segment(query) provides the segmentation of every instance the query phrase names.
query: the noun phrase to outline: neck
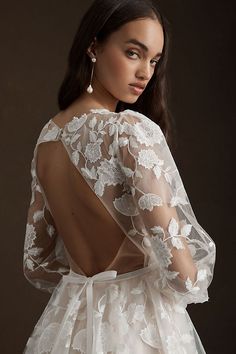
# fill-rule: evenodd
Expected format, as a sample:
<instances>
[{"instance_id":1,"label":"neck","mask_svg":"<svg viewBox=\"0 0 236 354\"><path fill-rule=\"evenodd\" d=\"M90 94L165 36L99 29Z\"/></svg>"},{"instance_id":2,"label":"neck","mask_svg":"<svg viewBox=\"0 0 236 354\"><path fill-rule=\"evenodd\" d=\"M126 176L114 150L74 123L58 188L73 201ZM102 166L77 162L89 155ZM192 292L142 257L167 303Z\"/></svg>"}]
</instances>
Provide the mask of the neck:
<instances>
[{"instance_id":1,"label":"neck","mask_svg":"<svg viewBox=\"0 0 236 354\"><path fill-rule=\"evenodd\" d=\"M117 104L119 101L108 91L101 84L98 79L94 75L94 79L92 82L93 91L90 95L85 89L85 91L75 102L75 104L79 106L78 107L82 105L91 108L104 108L109 110L110 111L115 112Z\"/></svg>"}]
</instances>

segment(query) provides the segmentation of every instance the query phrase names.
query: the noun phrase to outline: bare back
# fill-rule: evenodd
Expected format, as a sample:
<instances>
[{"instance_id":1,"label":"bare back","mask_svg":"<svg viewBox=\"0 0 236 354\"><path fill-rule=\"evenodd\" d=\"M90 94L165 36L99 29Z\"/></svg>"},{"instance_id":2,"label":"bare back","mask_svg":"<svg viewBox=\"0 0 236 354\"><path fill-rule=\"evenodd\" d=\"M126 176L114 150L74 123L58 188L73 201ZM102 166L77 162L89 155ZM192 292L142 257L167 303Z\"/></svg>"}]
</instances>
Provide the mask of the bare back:
<instances>
[{"instance_id":1,"label":"bare back","mask_svg":"<svg viewBox=\"0 0 236 354\"><path fill-rule=\"evenodd\" d=\"M39 145L37 155L37 176L46 196L58 233L62 238L65 246L71 269L79 273L83 273L89 276L105 270L116 269L121 273L141 268L144 262L144 256L139 250L126 236L85 180L73 164L62 142L58 141L50 141ZM69 121L68 117L61 115L52 119L52 120L58 127L63 128Z\"/></svg>"}]
</instances>

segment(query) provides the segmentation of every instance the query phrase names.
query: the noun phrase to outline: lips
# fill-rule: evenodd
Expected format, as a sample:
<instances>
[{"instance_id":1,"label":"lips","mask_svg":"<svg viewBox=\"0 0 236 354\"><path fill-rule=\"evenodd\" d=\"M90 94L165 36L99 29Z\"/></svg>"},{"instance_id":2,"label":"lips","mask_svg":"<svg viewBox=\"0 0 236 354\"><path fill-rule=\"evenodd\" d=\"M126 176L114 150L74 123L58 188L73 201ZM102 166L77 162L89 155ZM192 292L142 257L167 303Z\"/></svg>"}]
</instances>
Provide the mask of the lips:
<instances>
[{"instance_id":1,"label":"lips","mask_svg":"<svg viewBox=\"0 0 236 354\"><path fill-rule=\"evenodd\" d=\"M129 85L136 87L140 89L144 89L145 87L145 85L140 83L133 83Z\"/></svg>"},{"instance_id":2,"label":"lips","mask_svg":"<svg viewBox=\"0 0 236 354\"><path fill-rule=\"evenodd\" d=\"M131 85L129 85L132 93L136 95L138 95L142 94L142 93L144 89L145 88L133 85L129 84Z\"/></svg>"}]
</instances>

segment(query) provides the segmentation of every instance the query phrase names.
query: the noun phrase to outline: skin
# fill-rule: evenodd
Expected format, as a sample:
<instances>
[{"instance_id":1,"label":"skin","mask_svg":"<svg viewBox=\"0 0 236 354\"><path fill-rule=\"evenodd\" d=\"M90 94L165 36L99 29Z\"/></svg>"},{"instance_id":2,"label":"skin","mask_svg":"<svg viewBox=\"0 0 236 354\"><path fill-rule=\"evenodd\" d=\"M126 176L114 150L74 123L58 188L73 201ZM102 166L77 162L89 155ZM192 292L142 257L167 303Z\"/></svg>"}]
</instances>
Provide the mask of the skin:
<instances>
[{"instance_id":1,"label":"skin","mask_svg":"<svg viewBox=\"0 0 236 354\"><path fill-rule=\"evenodd\" d=\"M63 115L68 117L76 114L85 112L92 108L105 108L111 111L115 111L116 106L119 100L128 103L135 103L139 96L134 93L129 84L138 82L147 85L154 73L155 67L158 63L164 44L164 36L162 27L157 19L145 18L135 20L127 23L115 32L113 32L103 44L99 44L95 38L88 49L87 53L91 58L96 57L92 82L93 92L91 95L86 91L76 100L72 104L67 110L63 112ZM125 42L131 38L139 41L144 44L148 48L148 52L144 51L139 45Z\"/></svg>"},{"instance_id":2,"label":"skin","mask_svg":"<svg viewBox=\"0 0 236 354\"><path fill-rule=\"evenodd\" d=\"M79 116L93 108L106 108L114 113L117 104L119 100L129 103L133 103L137 100L139 96L133 93L129 84L137 82L147 85L153 75L164 45L164 36L162 28L157 19L145 18L129 22L124 25L118 30L110 35L105 43L101 45L95 39L88 49L87 53L91 58L96 57L92 82L93 92L92 94L85 92L64 111L59 112L53 119L55 123L62 127L66 123L74 116ZM172 263L168 270L178 271L181 279L185 280L188 276L195 283L197 270L193 262L190 252L184 239L183 238L184 249L179 250L174 248L172 250ZM161 219L164 220L168 216L167 222L169 222L171 212L177 221L178 216L174 208L171 210L166 210ZM145 52L138 44L124 43L132 38L142 43L149 49ZM156 218L160 217L160 210Z\"/></svg>"}]
</instances>

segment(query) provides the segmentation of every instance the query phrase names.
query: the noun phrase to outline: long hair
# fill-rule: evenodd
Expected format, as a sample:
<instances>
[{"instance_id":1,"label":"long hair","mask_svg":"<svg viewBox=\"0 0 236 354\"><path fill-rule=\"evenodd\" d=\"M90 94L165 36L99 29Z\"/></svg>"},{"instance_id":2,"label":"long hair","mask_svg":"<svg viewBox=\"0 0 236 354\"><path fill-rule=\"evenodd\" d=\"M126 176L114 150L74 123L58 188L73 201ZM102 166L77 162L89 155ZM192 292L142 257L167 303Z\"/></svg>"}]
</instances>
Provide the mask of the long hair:
<instances>
[{"instance_id":1,"label":"long hair","mask_svg":"<svg viewBox=\"0 0 236 354\"><path fill-rule=\"evenodd\" d=\"M91 72L91 61L86 51L96 36L98 42L103 43L108 37L112 33L117 30L123 25L133 20L141 18L157 18L162 27L164 35L164 45L162 55L159 61L156 65L154 73L143 93L139 97L135 103L131 104L125 102L119 101L116 107L116 113L127 109L131 109L137 111L146 115L160 126L170 147L173 145L173 134L175 131L174 121L168 108L167 99L169 91L166 69L167 65L170 36L169 24L167 19L162 15L155 0L95 0L84 15L80 23L76 33L69 53L67 70L65 76L58 93L58 103L60 110L64 110L76 99L84 92L89 83Z\"/></svg>"}]
</instances>

